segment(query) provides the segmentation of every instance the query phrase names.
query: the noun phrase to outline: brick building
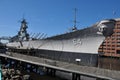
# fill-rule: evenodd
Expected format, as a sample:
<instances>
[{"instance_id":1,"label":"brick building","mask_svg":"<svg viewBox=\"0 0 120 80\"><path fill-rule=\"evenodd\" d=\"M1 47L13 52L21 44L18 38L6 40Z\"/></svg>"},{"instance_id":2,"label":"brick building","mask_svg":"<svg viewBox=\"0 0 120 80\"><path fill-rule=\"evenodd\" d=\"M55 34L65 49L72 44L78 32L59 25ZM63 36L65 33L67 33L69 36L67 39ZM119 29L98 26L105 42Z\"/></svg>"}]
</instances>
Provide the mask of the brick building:
<instances>
[{"instance_id":1,"label":"brick building","mask_svg":"<svg viewBox=\"0 0 120 80\"><path fill-rule=\"evenodd\" d=\"M102 44L100 46L98 52L99 52L98 63L98 67L110 69L116 70L120 70L120 20L116 20L115 25L113 30L113 34L110 36L106 37Z\"/></svg>"}]
</instances>

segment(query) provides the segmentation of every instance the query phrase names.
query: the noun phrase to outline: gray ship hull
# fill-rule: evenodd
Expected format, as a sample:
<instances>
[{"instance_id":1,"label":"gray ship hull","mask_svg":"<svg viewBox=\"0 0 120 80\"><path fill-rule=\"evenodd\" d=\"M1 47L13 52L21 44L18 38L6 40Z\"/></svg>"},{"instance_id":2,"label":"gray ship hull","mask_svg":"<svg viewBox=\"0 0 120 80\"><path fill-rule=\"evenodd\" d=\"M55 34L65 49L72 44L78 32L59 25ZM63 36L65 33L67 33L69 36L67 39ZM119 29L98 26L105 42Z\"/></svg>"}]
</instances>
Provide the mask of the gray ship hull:
<instances>
[{"instance_id":1,"label":"gray ship hull","mask_svg":"<svg viewBox=\"0 0 120 80\"><path fill-rule=\"evenodd\" d=\"M100 34L97 34L98 30L98 28L96 27L92 27L90 28L81 30L74 32L61 35L60 35L53 37L42 40L36 40L26 41L22 42L22 44L23 46L20 45L20 42L8 43L7 46L16 48L25 49L32 49L30 48L39 49L50 50L59 51L74 52L87 53L96 54L98 53L98 49L101 44L105 38L105 37ZM59 38L59 37L63 37L64 38ZM56 38L58 37L59 39ZM69 35L70 34L72 35Z\"/></svg>"}]
</instances>

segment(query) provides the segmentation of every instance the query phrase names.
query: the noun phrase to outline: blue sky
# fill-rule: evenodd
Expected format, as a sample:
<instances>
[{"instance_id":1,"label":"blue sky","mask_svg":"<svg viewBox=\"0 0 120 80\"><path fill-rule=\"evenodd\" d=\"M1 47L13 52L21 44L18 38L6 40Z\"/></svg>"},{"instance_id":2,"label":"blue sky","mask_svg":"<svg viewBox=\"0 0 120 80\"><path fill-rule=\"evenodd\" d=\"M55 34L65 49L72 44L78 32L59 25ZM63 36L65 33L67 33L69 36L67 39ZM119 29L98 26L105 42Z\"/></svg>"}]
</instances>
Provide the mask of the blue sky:
<instances>
[{"instance_id":1,"label":"blue sky","mask_svg":"<svg viewBox=\"0 0 120 80\"><path fill-rule=\"evenodd\" d=\"M73 26L74 14L74 8L77 8L77 21L78 21L77 25L78 29L84 28L90 26L95 23L103 19L112 18L119 18L120 16L120 0L0 0L0 36L12 36L16 35L20 27L20 20L22 20L23 16L27 20L29 29L28 30L29 33L39 33L39 32L48 34L48 36L50 36L58 34L65 33L68 29L69 28ZM113 13L114 12L117 14L113 15Z\"/></svg>"}]
</instances>

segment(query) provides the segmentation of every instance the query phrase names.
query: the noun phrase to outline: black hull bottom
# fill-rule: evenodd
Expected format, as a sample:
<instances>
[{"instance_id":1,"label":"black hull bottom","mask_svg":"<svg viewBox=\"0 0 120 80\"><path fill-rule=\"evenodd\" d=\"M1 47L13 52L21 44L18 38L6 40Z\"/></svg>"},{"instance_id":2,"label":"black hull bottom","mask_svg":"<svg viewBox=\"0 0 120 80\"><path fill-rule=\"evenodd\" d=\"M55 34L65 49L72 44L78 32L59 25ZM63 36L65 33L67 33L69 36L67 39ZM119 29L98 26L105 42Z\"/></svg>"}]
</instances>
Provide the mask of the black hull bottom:
<instances>
[{"instance_id":1,"label":"black hull bottom","mask_svg":"<svg viewBox=\"0 0 120 80\"><path fill-rule=\"evenodd\" d=\"M79 64L85 66L97 66L97 62L98 56L97 54L83 53L68 52L58 51L44 50L39 50L37 54L35 55L42 57L53 59L67 62ZM76 59L80 59L82 61L78 62L76 61Z\"/></svg>"},{"instance_id":2,"label":"black hull bottom","mask_svg":"<svg viewBox=\"0 0 120 80\"><path fill-rule=\"evenodd\" d=\"M85 66L92 66L97 67L98 63L97 65L98 61L98 54L84 53L69 52L59 51L45 50L39 50L41 49L37 50L33 49L29 50L21 49L12 49L8 51L15 52L28 55L39 57L53 59L54 60L63 61L71 63L73 63ZM81 60L78 62L75 60L77 59Z\"/></svg>"}]
</instances>

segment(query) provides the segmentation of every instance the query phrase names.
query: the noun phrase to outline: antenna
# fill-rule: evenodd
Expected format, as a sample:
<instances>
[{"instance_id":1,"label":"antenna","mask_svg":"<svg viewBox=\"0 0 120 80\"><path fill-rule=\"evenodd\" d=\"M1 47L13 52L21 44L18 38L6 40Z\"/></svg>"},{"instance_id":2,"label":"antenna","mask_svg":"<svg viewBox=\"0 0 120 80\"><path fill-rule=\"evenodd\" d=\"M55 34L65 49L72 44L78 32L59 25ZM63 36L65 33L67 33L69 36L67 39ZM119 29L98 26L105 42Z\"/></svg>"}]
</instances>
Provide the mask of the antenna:
<instances>
[{"instance_id":1,"label":"antenna","mask_svg":"<svg viewBox=\"0 0 120 80\"><path fill-rule=\"evenodd\" d=\"M116 11L113 11L113 15L115 18L116 14Z\"/></svg>"},{"instance_id":2,"label":"antenna","mask_svg":"<svg viewBox=\"0 0 120 80\"><path fill-rule=\"evenodd\" d=\"M117 17L117 10L118 9L114 8L112 10L112 17L115 17L113 18Z\"/></svg>"},{"instance_id":3,"label":"antenna","mask_svg":"<svg viewBox=\"0 0 120 80\"><path fill-rule=\"evenodd\" d=\"M72 31L76 31L77 30L76 23L77 23L76 16L77 9L75 7L74 11L75 11L74 19L73 23L74 21L74 27L73 25Z\"/></svg>"},{"instance_id":4,"label":"antenna","mask_svg":"<svg viewBox=\"0 0 120 80\"><path fill-rule=\"evenodd\" d=\"M76 18L76 14L77 8L73 9L75 10L74 21L74 27L76 27L76 22L77 24Z\"/></svg>"}]
</instances>

